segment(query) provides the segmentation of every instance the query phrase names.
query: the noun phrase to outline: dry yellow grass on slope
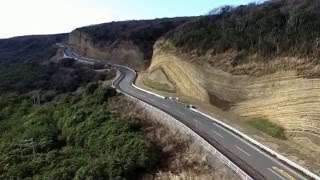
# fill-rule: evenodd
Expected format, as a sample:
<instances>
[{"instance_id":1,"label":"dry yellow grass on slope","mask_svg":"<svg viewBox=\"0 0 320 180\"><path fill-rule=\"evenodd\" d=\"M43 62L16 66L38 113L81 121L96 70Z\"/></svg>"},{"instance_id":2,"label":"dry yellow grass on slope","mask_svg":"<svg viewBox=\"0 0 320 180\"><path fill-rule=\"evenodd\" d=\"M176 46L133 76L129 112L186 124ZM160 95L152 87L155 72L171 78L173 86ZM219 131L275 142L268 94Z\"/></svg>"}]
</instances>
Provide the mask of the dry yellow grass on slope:
<instances>
[{"instance_id":1,"label":"dry yellow grass on slope","mask_svg":"<svg viewBox=\"0 0 320 180\"><path fill-rule=\"evenodd\" d=\"M192 99L192 103L206 108L207 112L219 112L211 104L225 111L219 114L222 118L229 114L239 121L232 121L242 127L247 118L264 116L270 121L285 128L288 135L287 143L284 147L284 142L276 142L275 147L290 156L294 156L296 160L312 169L320 171L320 146L319 142L320 136L320 78L306 78L306 74L296 70L290 70L289 65L283 68L288 70L271 72L270 69L274 69L278 65L285 62L296 64L300 64L301 67L308 65L294 58L279 59L271 64L265 66L260 64L254 66L242 67L248 70L252 67L252 73L260 68L254 69L254 67L268 68L265 73L259 74L259 76L247 75L235 75L217 68L216 66L222 66L223 63L213 66L209 63L197 63L194 56L187 58L171 49L165 43L160 41L153 47L155 48L149 72L153 72L154 70L161 69L172 83L177 88L178 92L172 96L181 96L183 100ZM145 77L153 73L142 74ZM309 75L313 68L318 69L315 67L308 70ZM317 69L313 71L317 74ZM252 61L252 64L258 63ZM139 76L137 83L141 78ZM266 143L270 142L266 139Z\"/></svg>"},{"instance_id":2,"label":"dry yellow grass on slope","mask_svg":"<svg viewBox=\"0 0 320 180\"><path fill-rule=\"evenodd\" d=\"M166 124L164 119L165 117L154 114L156 112L151 112L138 104L134 101L126 99L124 96L119 96L112 99L110 104L112 104L114 113L118 113L119 114L133 123L137 123L142 125L142 129L150 142L155 144L159 147L161 158L155 171L145 175L142 179L150 180L153 179L170 179L174 180L183 179L206 180L239 179L239 176L237 175L229 168L213 155L204 150L200 144L188 135L178 129L173 128L173 126Z\"/></svg>"},{"instance_id":3,"label":"dry yellow grass on slope","mask_svg":"<svg viewBox=\"0 0 320 180\"><path fill-rule=\"evenodd\" d=\"M194 98L196 98L202 101L208 101L209 99L207 92L201 85L204 81L202 81L200 77L198 72L194 70L194 69L189 63L182 61L178 58L172 54L166 53L158 49L154 49L152 61L148 71L151 75L155 71L161 69L162 72L167 76L169 81L175 86L178 92Z\"/></svg>"},{"instance_id":4,"label":"dry yellow grass on slope","mask_svg":"<svg viewBox=\"0 0 320 180\"><path fill-rule=\"evenodd\" d=\"M87 57L95 58L108 61L119 64L128 66L136 70L142 70L145 68L145 64L143 55L140 51L139 48L128 41L119 41L115 42L110 45L106 45L102 47L98 47L94 45L89 37L85 34L76 30L71 32L69 36L69 44L74 48L75 52Z\"/></svg>"}]
</instances>

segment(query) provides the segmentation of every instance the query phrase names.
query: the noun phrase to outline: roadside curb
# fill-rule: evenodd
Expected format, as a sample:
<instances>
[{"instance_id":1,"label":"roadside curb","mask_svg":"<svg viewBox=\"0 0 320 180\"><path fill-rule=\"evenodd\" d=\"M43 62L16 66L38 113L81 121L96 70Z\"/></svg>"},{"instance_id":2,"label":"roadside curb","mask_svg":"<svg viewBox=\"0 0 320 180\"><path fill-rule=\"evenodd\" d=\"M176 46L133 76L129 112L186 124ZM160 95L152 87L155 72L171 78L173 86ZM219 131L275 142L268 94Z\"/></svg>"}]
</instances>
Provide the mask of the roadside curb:
<instances>
[{"instance_id":1,"label":"roadside curb","mask_svg":"<svg viewBox=\"0 0 320 180\"><path fill-rule=\"evenodd\" d=\"M196 109L192 108L189 108L193 111L212 120L221 126L233 132L239 137L245 140L256 147L274 157L275 157L279 160L287 164L294 169L295 169L299 172L307 176L317 180L320 180L320 177L312 172L297 164L285 157L271 149L255 140L247 135L239 131L223 122L204 113ZM136 88L142 91L147 93L164 99L165 97L155 93L146 90L136 86L132 81L132 85ZM137 73L133 70L127 67L120 65L116 65L131 70L137 77Z\"/></svg>"},{"instance_id":2,"label":"roadside curb","mask_svg":"<svg viewBox=\"0 0 320 180\"><path fill-rule=\"evenodd\" d=\"M233 132L238 136L243 139L255 146L266 152L281 161L287 164L298 171L314 179L320 180L320 177L308 170L301 166L297 164L285 157L271 149L255 140L247 135L239 131L223 122L204 113L196 109L192 108L190 108L191 110L204 116L212 120L216 123Z\"/></svg>"},{"instance_id":3,"label":"roadside curb","mask_svg":"<svg viewBox=\"0 0 320 180\"><path fill-rule=\"evenodd\" d=\"M193 111L202 115L203 116L208 118L212 120L216 123L232 132L237 136L241 138L262 151L266 152L266 154L276 158L278 160L289 166L302 174L303 174L308 177L313 179L320 180L320 177L303 167L297 164L285 157L264 145L255 140L247 135L241 132L221 121L193 108L189 108ZM189 131L197 136L199 140L201 140L204 144L206 148L211 148L215 149L215 153L218 152L221 154L220 152L216 150L216 149L200 136L188 127L181 122L159 109L138 99L133 97L133 96L127 94L116 88L117 91L122 93L130 97L138 100L150 106L155 109L160 111L165 114L171 117L175 120L182 124L184 127L189 129ZM165 97L161 95L151 92L136 86L133 81L132 83L131 81L132 86L146 93L156 96L160 98L165 99ZM119 66L127 69L131 71L135 74L135 78L134 79L137 77L137 73L133 70L127 67L121 65L109 63L106 63L115 66ZM88 61L97 61L97 60L86 58L80 56L80 58L74 58L78 60L84 59ZM121 72L120 71L120 76L116 77L112 84L112 85L115 89L114 83L118 81L121 76ZM230 163L226 164L231 168ZM234 163L229 160L229 162ZM244 177L240 175L242 178ZM77 56L75 53L74 54Z\"/></svg>"}]
</instances>

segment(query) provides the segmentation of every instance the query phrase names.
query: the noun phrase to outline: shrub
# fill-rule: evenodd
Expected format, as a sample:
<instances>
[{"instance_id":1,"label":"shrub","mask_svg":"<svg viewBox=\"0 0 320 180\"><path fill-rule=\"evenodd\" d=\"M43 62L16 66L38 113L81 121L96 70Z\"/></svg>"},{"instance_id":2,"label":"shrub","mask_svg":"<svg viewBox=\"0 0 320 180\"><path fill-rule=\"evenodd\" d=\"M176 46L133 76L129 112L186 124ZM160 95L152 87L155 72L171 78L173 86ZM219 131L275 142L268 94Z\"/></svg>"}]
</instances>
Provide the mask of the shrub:
<instances>
[{"instance_id":1,"label":"shrub","mask_svg":"<svg viewBox=\"0 0 320 180\"><path fill-rule=\"evenodd\" d=\"M95 82L94 82L87 84L87 85L85 89L85 94L88 95L93 94L96 89L98 88L98 84Z\"/></svg>"},{"instance_id":2,"label":"shrub","mask_svg":"<svg viewBox=\"0 0 320 180\"><path fill-rule=\"evenodd\" d=\"M21 178L28 179L138 179L139 175L154 165L157 161L157 157L150 144L146 139L139 128L131 128L130 124L125 120L112 114L107 100L117 93L111 88L103 88L97 83L91 83L86 86L86 90L82 94L68 93L58 95L53 101L47 102L40 106L28 104L23 97L6 97L1 103L0 116L0 125L6 127L5 132L1 132L0 141L0 179L17 179ZM32 155L32 148L24 148L24 155L20 156L19 144L20 140L34 138L36 145L37 152L35 156ZM16 110L23 106L23 113ZM7 169L2 168L5 164Z\"/></svg>"}]
</instances>

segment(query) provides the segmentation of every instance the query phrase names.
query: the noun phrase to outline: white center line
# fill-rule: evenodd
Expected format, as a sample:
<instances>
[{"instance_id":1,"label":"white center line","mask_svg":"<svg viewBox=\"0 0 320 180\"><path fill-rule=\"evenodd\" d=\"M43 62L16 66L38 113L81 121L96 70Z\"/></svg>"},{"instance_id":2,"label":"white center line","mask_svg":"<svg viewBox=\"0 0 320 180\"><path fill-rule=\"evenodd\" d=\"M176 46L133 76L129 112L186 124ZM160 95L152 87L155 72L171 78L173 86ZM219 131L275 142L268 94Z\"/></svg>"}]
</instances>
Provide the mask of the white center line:
<instances>
[{"instance_id":1,"label":"white center line","mask_svg":"<svg viewBox=\"0 0 320 180\"><path fill-rule=\"evenodd\" d=\"M237 149L238 149L247 155L250 156L250 154L249 154L242 149L240 148L236 145L235 145Z\"/></svg>"},{"instance_id":2,"label":"white center line","mask_svg":"<svg viewBox=\"0 0 320 180\"><path fill-rule=\"evenodd\" d=\"M279 177L283 180L285 180L285 178L284 178L275 172L270 168L267 169L269 170L273 173Z\"/></svg>"},{"instance_id":3,"label":"white center line","mask_svg":"<svg viewBox=\"0 0 320 180\"><path fill-rule=\"evenodd\" d=\"M171 108L167 105L164 104L162 105L168 108Z\"/></svg>"},{"instance_id":4,"label":"white center line","mask_svg":"<svg viewBox=\"0 0 320 180\"><path fill-rule=\"evenodd\" d=\"M223 137L223 136L215 131L213 129L212 132L221 137L222 139Z\"/></svg>"},{"instance_id":5,"label":"white center line","mask_svg":"<svg viewBox=\"0 0 320 180\"><path fill-rule=\"evenodd\" d=\"M151 101L156 102L155 100L150 98Z\"/></svg>"},{"instance_id":6,"label":"white center line","mask_svg":"<svg viewBox=\"0 0 320 180\"><path fill-rule=\"evenodd\" d=\"M183 115L185 114L179 111L177 112Z\"/></svg>"}]
</instances>

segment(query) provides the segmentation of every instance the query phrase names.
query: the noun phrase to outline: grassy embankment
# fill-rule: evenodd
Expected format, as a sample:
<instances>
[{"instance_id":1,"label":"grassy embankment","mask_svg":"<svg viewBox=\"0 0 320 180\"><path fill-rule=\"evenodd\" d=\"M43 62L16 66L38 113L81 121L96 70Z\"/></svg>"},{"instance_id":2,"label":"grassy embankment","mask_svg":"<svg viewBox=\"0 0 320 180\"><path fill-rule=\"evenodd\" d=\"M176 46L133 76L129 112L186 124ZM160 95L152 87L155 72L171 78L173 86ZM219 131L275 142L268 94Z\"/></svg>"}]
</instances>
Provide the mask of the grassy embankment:
<instances>
[{"instance_id":1,"label":"grassy embankment","mask_svg":"<svg viewBox=\"0 0 320 180\"><path fill-rule=\"evenodd\" d=\"M256 117L249 119L247 122L249 125L275 138L284 139L286 139L285 130L282 126L276 124L271 122L267 119L262 117Z\"/></svg>"},{"instance_id":2,"label":"grassy embankment","mask_svg":"<svg viewBox=\"0 0 320 180\"><path fill-rule=\"evenodd\" d=\"M143 84L149 87L157 90L171 93L175 93L176 91L176 89L167 84L158 82L157 81L153 81L147 78L143 80Z\"/></svg>"}]
</instances>

